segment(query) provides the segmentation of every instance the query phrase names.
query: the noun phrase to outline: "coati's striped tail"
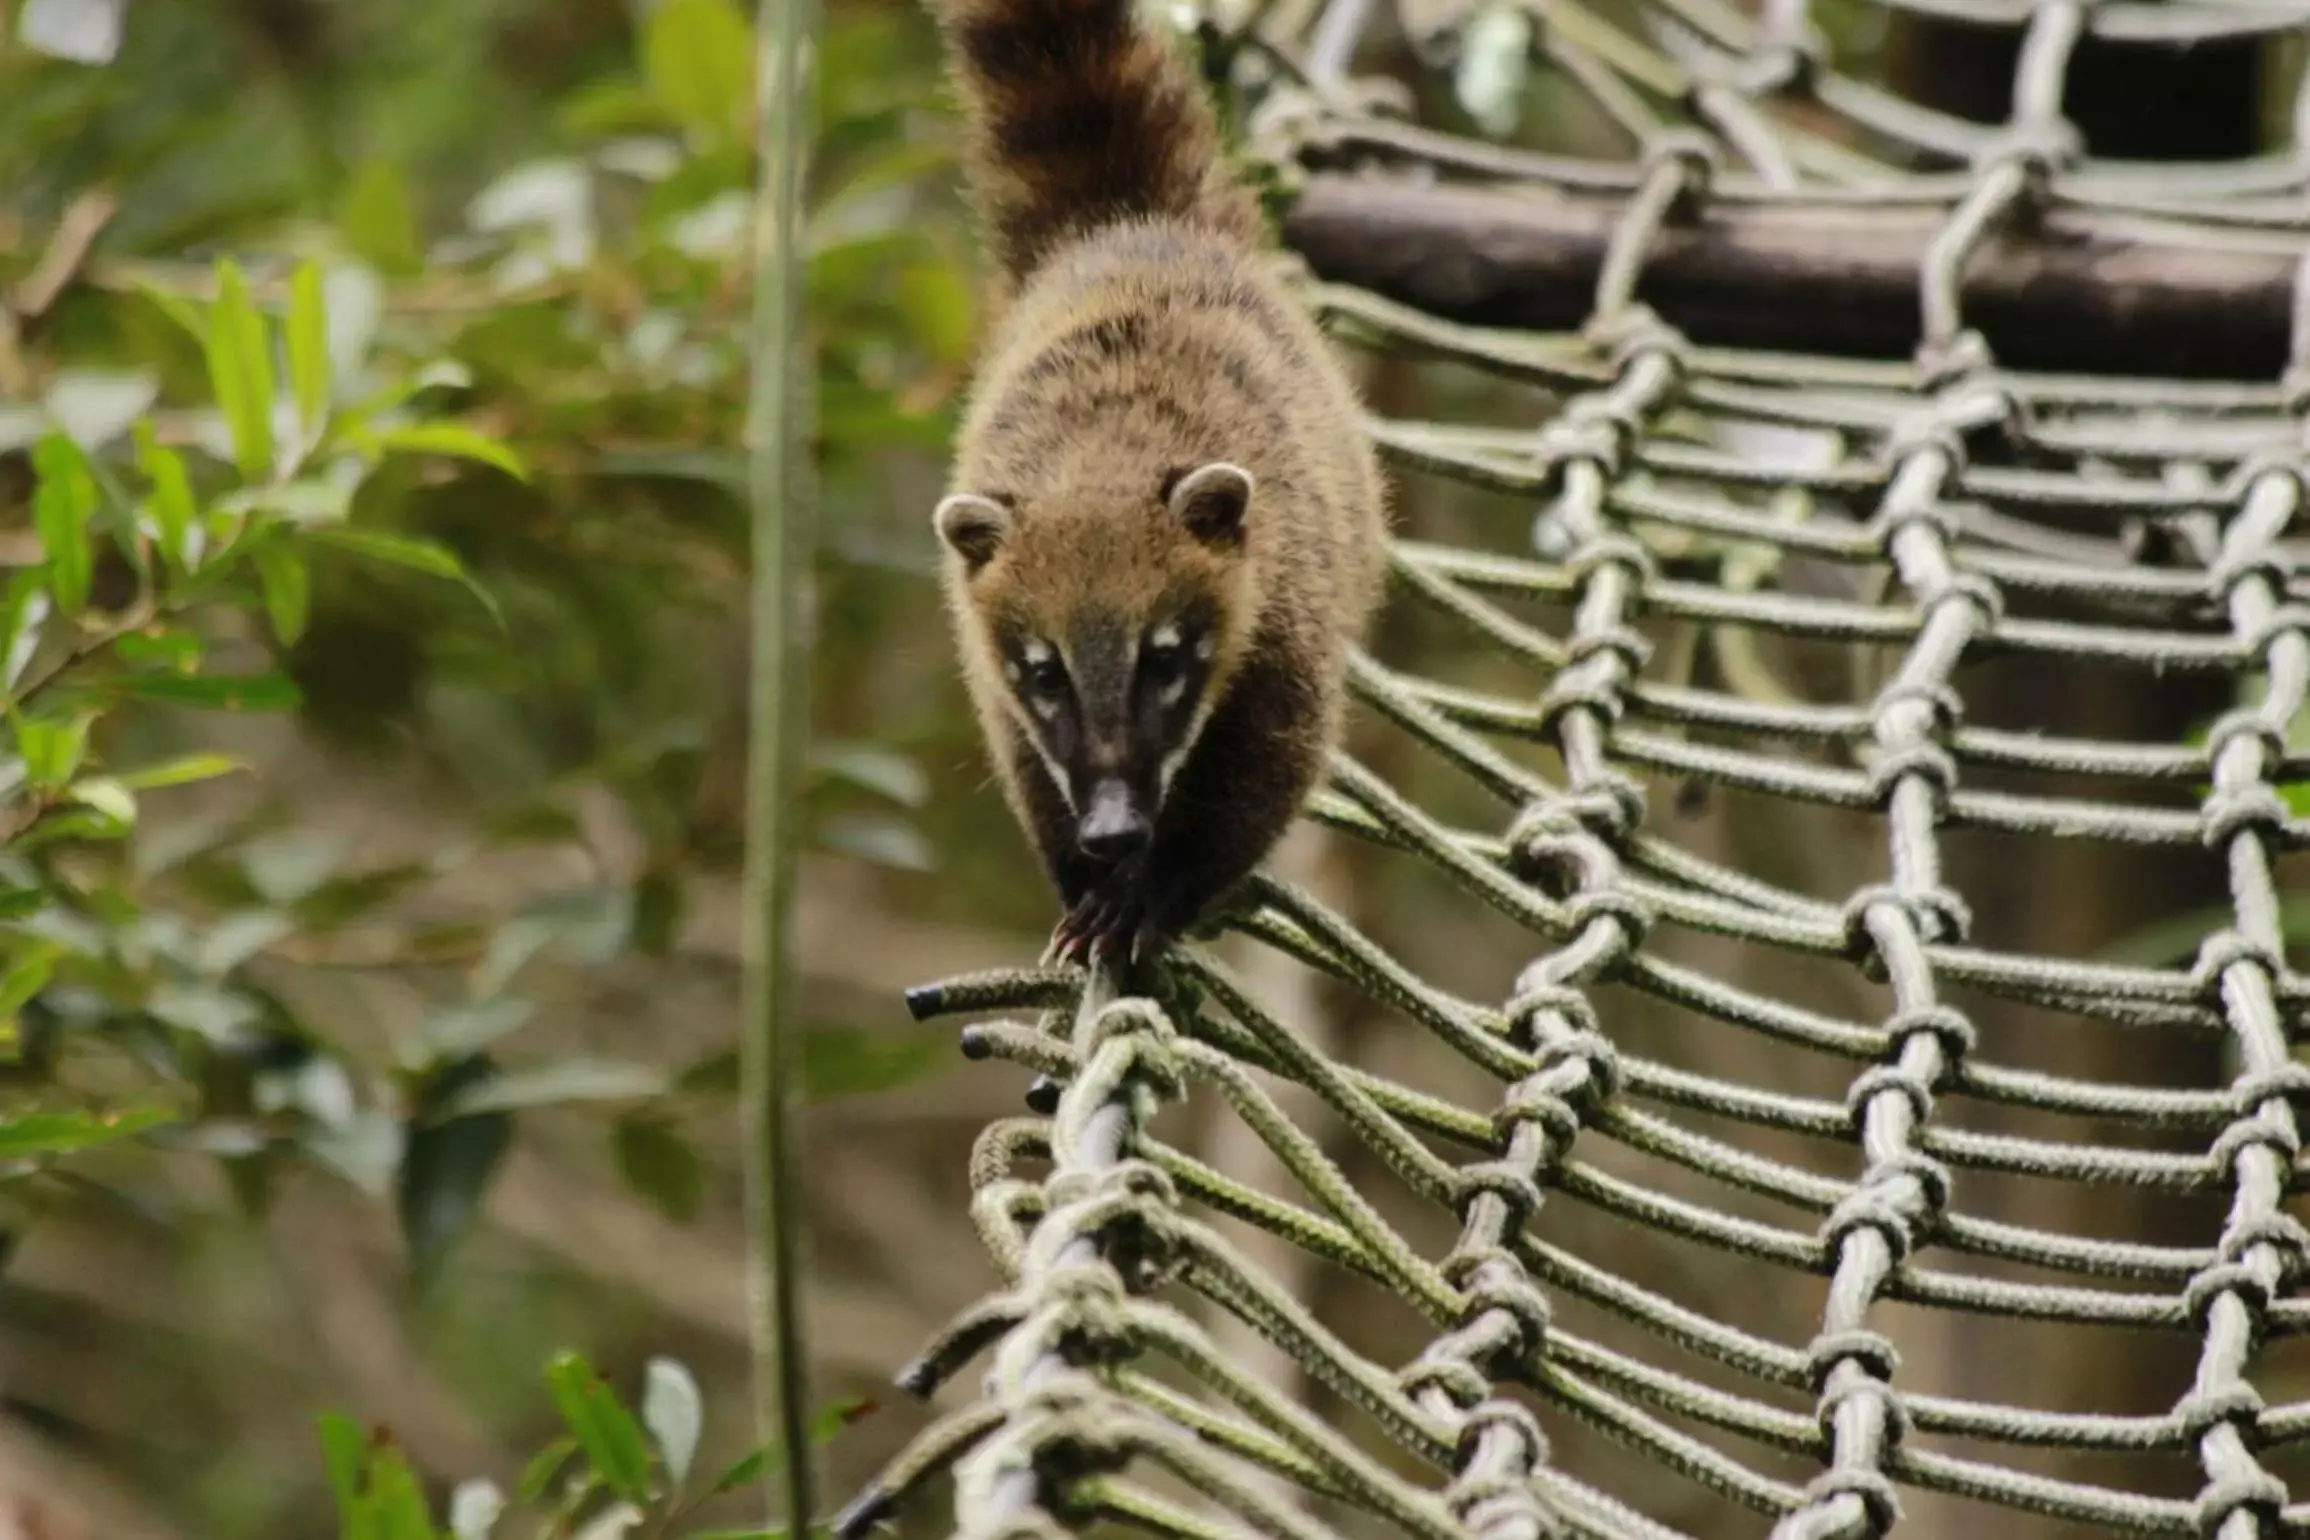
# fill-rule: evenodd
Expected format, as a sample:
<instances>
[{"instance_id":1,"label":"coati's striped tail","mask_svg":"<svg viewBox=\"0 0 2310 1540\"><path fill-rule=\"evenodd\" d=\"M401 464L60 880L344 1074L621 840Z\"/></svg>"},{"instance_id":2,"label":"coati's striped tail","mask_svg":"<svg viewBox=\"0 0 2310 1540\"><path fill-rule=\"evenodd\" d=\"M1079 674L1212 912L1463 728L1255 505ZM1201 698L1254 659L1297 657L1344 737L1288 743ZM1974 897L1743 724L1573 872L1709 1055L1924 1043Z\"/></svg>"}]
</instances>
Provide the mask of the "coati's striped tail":
<instances>
[{"instance_id":1,"label":"coati's striped tail","mask_svg":"<svg viewBox=\"0 0 2310 1540\"><path fill-rule=\"evenodd\" d=\"M966 179L1002 277L1013 288L1065 243L1117 221L1154 216L1180 219L1252 242L1262 235L1257 202L1222 162L1217 123L1202 85L1170 42L1141 25L1131 0L930 0L945 35L950 68L967 114Z\"/></svg>"}]
</instances>

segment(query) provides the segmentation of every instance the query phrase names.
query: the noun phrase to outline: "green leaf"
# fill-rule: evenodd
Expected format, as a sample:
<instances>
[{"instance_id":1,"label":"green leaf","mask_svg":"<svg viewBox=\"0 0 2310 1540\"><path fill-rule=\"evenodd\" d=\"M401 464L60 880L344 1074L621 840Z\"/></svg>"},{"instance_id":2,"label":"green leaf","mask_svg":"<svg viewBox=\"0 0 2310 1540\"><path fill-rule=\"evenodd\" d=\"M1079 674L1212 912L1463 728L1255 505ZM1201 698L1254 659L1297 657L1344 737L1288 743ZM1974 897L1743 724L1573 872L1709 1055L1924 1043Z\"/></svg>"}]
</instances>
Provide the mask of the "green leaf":
<instances>
[{"instance_id":1,"label":"green leaf","mask_svg":"<svg viewBox=\"0 0 2310 1540\"><path fill-rule=\"evenodd\" d=\"M0 654L0 682L13 691L38 648L40 633L53 607L40 569L18 570L7 582L4 599L4 614L0 614L0 631L5 637L4 654Z\"/></svg>"},{"instance_id":2,"label":"green leaf","mask_svg":"<svg viewBox=\"0 0 2310 1540\"><path fill-rule=\"evenodd\" d=\"M434 1079L407 1120L405 1151L397 1185L397 1206L412 1272L420 1288L428 1286L453 1243L467 1228L491 1177L511 1144L512 1122L501 1112L459 1117L443 1117L442 1104L494 1077L494 1068L478 1056L459 1061Z\"/></svg>"},{"instance_id":3,"label":"green leaf","mask_svg":"<svg viewBox=\"0 0 2310 1540\"><path fill-rule=\"evenodd\" d=\"M310 261L299 265L293 278L286 341L293 393L308 443L318 441L328 410L331 375L327 310L324 302L320 269Z\"/></svg>"},{"instance_id":4,"label":"green leaf","mask_svg":"<svg viewBox=\"0 0 2310 1540\"><path fill-rule=\"evenodd\" d=\"M750 92L755 54L751 28L744 14L729 0L664 0L650 16L641 44L643 73L660 106L687 130L694 142L715 146L735 141L742 131L742 117Z\"/></svg>"},{"instance_id":5,"label":"green leaf","mask_svg":"<svg viewBox=\"0 0 2310 1540\"><path fill-rule=\"evenodd\" d=\"M427 1062L473 1054L497 1042L526 1023L536 1009L537 1001L517 996L499 996L487 1000L443 1007L429 1014L419 1032L424 1056Z\"/></svg>"},{"instance_id":6,"label":"green leaf","mask_svg":"<svg viewBox=\"0 0 2310 1540\"><path fill-rule=\"evenodd\" d=\"M27 781L37 789L57 789L70 781L82 762L93 716L81 715L70 719L28 718L17 723L17 751L22 760Z\"/></svg>"},{"instance_id":7,"label":"green leaf","mask_svg":"<svg viewBox=\"0 0 2310 1540\"><path fill-rule=\"evenodd\" d=\"M122 785L132 790L149 790L196 783L249 769L245 762L227 756L211 754L196 754L158 763L139 770L123 773L117 778Z\"/></svg>"},{"instance_id":8,"label":"green leaf","mask_svg":"<svg viewBox=\"0 0 2310 1540\"><path fill-rule=\"evenodd\" d=\"M52 944L44 944L13 962L4 975L0 975L0 1018L12 1019L19 1010L45 987L52 976L58 948Z\"/></svg>"},{"instance_id":9,"label":"green leaf","mask_svg":"<svg viewBox=\"0 0 2310 1540\"><path fill-rule=\"evenodd\" d=\"M310 614L310 579L300 552L276 540L257 546L251 554L259 578L264 604L276 637L284 647L293 646L303 634Z\"/></svg>"},{"instance_id":10,"label":"green leaf","mask_svg":"<svg viewBox=\"0 0 2310 1540\"><path fill-rule=\"evenodd\" d=\"M435 421L415 423L382 431L376 436L380 451L446 455L490 464L518 480L528 481L528 470L512 447L461 424Z\"/></svg>"},{"instance_id":11,"label":"green leaf","mask_svg":"<svg viewBox=\"0 0 2310 1540\"><path fill-rule=\"evenodd\" d=\"M44 438L34 449L33 461L37 484L34 500L34 524L48 562L48 586L58 606L66 615L77 615L87 602L93 571L93 555L86 532L100 505L97 485L84 453L67 436L58 432Z\"/></svg>"},{"instance_id":12,"label":"green leaf","mask_svg":"<svg viewBox=\"0 0 2310 1540\"><path fill-rule=\"evenodd\" d=\"M692 1463L703 1430L703 1403L699 1387L689 1371L676 1360L656 1356L647 1363L642 1411L644 1420L658 1448L671 1479L677 1486L685 1480Z\"/></svg>"},{"instance_id":13,"label":"green leaf","mask_svg":"<svg viewBox=\"0 0 2310 1540\"><path fill-rule=\"evenodd\" d=\"M579 1101L632 1100L662 1095L668 1087L664 1072L643 1064L569 1058L532 1070L495 1076L487 1084L475 1084L444 1100L435 1115L446 1118L468 1117L480 1113Z\"/></svg>"},{"instance_id":14,"label":"green leaf","mask_svg":"<svg viewBox=\"0 0 2310 1540\"><path fill-rule=\"evenodd\" d=\"M877 864L910 871L932 871L935 867L935 855L926 837L916 827L892 817L855 813L841 813L826 818L817 831L818 842L827 848L850 854Z\"/></svg>"},{"instance_id":15,"label":"green leaf","mask_svg":"<svg viewBox=\"0 0 2310 1540\"><path fill-rule=\"evenodd\" d=\"M116 779L108 777L93 777L74 783L66 793L73 800L122 826L123 833L136 821L137 808L133 794Z\"/></svg>"},{"instance_id":16,"label":"green leaf","mask_svg":"<svg viewBox=\"0 0 2310 1540\"><path fill-rule=\"evenodd\" d=\"M391 563L458 582L502 625L502 616L493 597L469 574L455 553L439 543L418 537L402 536L346 525L328 525L309 530L308 538L375 560Z\"/></svg>"},{"instance_id":17,"label":"green leaf","mask_svg":"<svg viewBox=\"0 0 2310 1540\"><path fill-rule=\"evenodd\" d=\"M341 836L305 829L288 829L250 840L240 851L240 864L249 883L268 904L284 907L295 904L321 887L345 856L345 842Z\"/></svg>"},{"instance_id":18,"label":"green leaf","mask_svg":"<svg viewBox=\"0 0 2310 1540\"><path fill-rule=\"evenodd\" d=\"M113 651L122 662L138 670L170 672L189 676L197 671L206 654L205 639L195 630L155 624L144 629L119 635L113 644Z\"/></svg>"},{"instance_id":19,"label":"green leaf","mask_svg":"<svg viewBox=\"0 0 2310 1540\"><path fill-rule=\"evenodd\" d=\"M567 1352L557 1355L548 1368L548 1380L556 1405L597 1473L614 1493L633 1502L647 1501L649 1494L649 1456L639 1423L583 1355Z\"/></svg>"},{"instance_id":20,"label":"green leaf","mask_svg":"<svg viewBox=\"0 0 2310 1540\"><path fill-rule=\"evenodd\" d=\"M125 1111L101 1112L80 1111L23 1113L0 1120L0 1159L19 1159L78 1151L130 1137L175 1121L174 1115L164 1110L148 1108Z\"/></svg>"},{"instance_id":21,"label":"green leaf","mask_svg":"<svg viewBox=\"0 0 2310 1540\"><path fill-rule=\"evenodd\" d=\"M808 756L809 767L821 776L846 781L879 794L908 808L919 808L928 796L928 777L917 763L891 751L865 744L833 743L813 747Z\"/></svg>"},{"instance_id":22,"label":"green leaf","mask_svg":"<svg viewBox=\"0 0 2310 1540\"><path fill-rule=\"evenodd\" d=\"M396 167L385 161L371 161L362 166L352 179L339 206L337 223L350 249L382 272L398 276L413 274L422 268L414 210L404 181Z\"/></svg>"},{"instance_id":23,"label":"green leaf","mask_svg":"<svg viewBox=\"0 0 2310 1540\"><path fill-rule=\"evenodd\" d=\"M199 307L180 295L140 280L134 286L162 315L176 323L196 342L205 344L209 329Z\"/></svg>"},{"instance_id":24,"label":"green leaf","mask_svg":"<svg viewBox=\"0 0 2310 1540\"><path fill-rule=\"evenodd\" d=\"M318 1419L318 1431L329 1481L340 1516L348 1521L347 1531L360 1508L370 1441L364 1429L350 1419L336 1412L324 1412Z\"/></svg>"},{"instance_id":25,"label":"green leaf","mask_svg":"<svg viewBox=\"0 0 2310 1540\"><path fill-rule=\"evenodd\" d=\"M578 1450L578 1441L573 1435L563 1435L550 1442L526 1463L516 1490L517 1501L524 1504L536 1503L543 1496L561 1469Z\"/></svg>"},{"instance_id":26,"label":"green leaf","mask_svg":"<svg viewBox=\"0 0 2310 1540\"><path fill-rule=\"evenodd\" d=\"M399 1451L388 1446L376 1450L370 1469L370 1494L378 1540L440 1540L426 1510L423 1491L409 1465Z\"/></svg>"},{"instance_id":27,"label":"green leaf","mask_svg":"<svg viewBox=\"0 0 2310 1540\"><path fill-rule=\"evenodd\" d=\"M255 712L293 711L303 704L301 691L289 677L275 673L251 675L183 675L154 673L115 676L105 684L109 693L126 698L206 709Z\"/></svg>"},{"instance_id":28,"label":"green leaf","mask_svg":"<svg viewBox=\"0 0 2310 1540\"><path fill-rule=\"evenodd\" d=\"M193 558L188 538L197 526L198 509L181 456L174 449L159 443L149 422L139 420L134 429L138 463L152 485L148 506L160 549L169 563L180 571L188 568Z\"/></svg>"},{"instance_id":29,"label":"green leaf","mask_svg":"<svg viewBox=\"0 0 2310 1540\"><path fill-rule=\"evenodd\" d=\"M218 266L219 296L211 311L206 337L206 351L211 387L231 432L236 460L245 478L253 483L269 480L274 464L272 409L275 393L273 367L265 320L255 307L239 265L226 258Z\"/></svg>"},{"instance_id":30,"label":"green leaf","mask_svg":"<svg viewBox=\"0 0 2310 1540\"><path fill-rule=\"evenodd\" d=\"M620 1118L612 1130L613 1155L626 1183L676 1221L687 1222L696 1216L702 1197L704 1180L703 1163L696 1150L659 1115L632 1113Z\"/></svg>"}]
</instances>

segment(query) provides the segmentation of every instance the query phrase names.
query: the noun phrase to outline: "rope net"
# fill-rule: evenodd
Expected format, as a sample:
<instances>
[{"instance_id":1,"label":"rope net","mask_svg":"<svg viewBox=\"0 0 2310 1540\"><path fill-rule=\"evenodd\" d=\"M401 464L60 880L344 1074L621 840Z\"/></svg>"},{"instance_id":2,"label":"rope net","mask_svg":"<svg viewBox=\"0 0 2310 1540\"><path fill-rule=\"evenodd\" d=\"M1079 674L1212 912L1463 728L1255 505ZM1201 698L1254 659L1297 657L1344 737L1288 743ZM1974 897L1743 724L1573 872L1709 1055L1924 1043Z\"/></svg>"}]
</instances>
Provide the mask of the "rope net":
<instances>
[{"instance_id":1,"label":"rope net","mask_svg":"<svg viewBox=\"0 0 2310 1540\"><path fill-rule=\"evenodd\" d=\"M2052 377L2003 368L1963 303L1967 263L2000 233L2076 213L2152 222L2180 246L2296 259L2310 137L2274 156L2184 167L2090 160L2061 114L2063 76L2082 37L2191 42L2300 31L2306 5L1900 0L1912 11L2022 29L2008 121L1965 123L1839 73L1798 0L1744 18L1712 0L1640 0L1614 20L1570 6L1403 7L1407 38L1461 77L1536 57L1630 141L1622 161L1540 155L1411 124L1339 67L1365 18L1350 0L1295 28L1269 14L1238 51L1239 74L1265 73L1253 140L1290 175L1347 166L1387 187L1481 186L1611 200L1617 209L1578 331L1487 330L1351 288L1310 282L1311 300L1349 341L1538 388L1532 418L1498 427L1374 418L1370 431L1399 467L1513 500L1492 541L1399 541L1396 597L1483 643L1478 686L1358 659L1363 707L1465 783L1441 800L1344 753L1310 817L1447 878L1466 905L1520 926L1537 955L1493 998L1434 983L1270 871L1229 912L1232 928L1361 993L1399 1032L1428 1034L1468 1071L1443 1095L1319 1053L1200 945L1175 951L1146 999L1068 969L972 975L915 991L917 1014L967 1013L964 1050L1031 1067L1033 1113L987 1128L971 1161L975 1221L1006 1285L958 1319L901 1378L926 1395L984 1359L979 1395L933 1422L837 1523L855 1535L949 1471L960 1532L976 1536L1077 1531L1103 1519L1193 1539L1398 1532L1436 1540L1679 1535L1670 1486L1714 1493L1706 1534L1881 1536L1922 1493L1953 1494L1993 1536L2030 1513L2096 1534L2267 1536L2310 1526L2276 1469L2310 1433L2310 1402L2267 1405L2253 1377L2310 1319L2289 1289L2307 1237L2290 1215L2305 1075L2287 1045L2307 987L2284 963L2274 860L2310 832L2279 791L2310 768L2290 734L2310 680L2297 518L2310 383L2310 281L2295 280L2285 373L2264 383ZM1697 347L1636 297L1649 251L1712 208L1868 205L1936 220L1915 275L1915 356L1841 359ZM2036 861L2046 840L2200 851L2221 906L2188 966L2031 954L1978 937L1945 858L1955 841L1986 838ZM1895 1351L1893 1316L2099 1332L2099 1354L2182 1347L2170 1401L2133 1413L1943 1396ZM2116 695L2186 675L2235 691L2201 742L2106 741L1969 721L1979 667L1992 658L2073 670ZM1664 786L1817 810L1870 875L1854 889L1807 894L1684 842ZM2187 1085L2056 1072L1981 1025L2023 1012L2097 1032L2219 1044L2219 1072ZM1972 1198L2017 1175L2052 1188L2210 1197L2191 1245L1987 1217ZM1398 1359L1342 1337L1233 1241L1218 1215L1254 1225L1415 1317L1424 1348ZM1246 1123L1297 1190L1254 1191L1162 1136L1158 1112L1192 1094ZM1865 685L1822 700L1776 686L1766 644L1872 649L1885 663ZM1688 1283L1737 1266L1801 1325L1784 1340L1695 1303ZM1245 1322L1301 1367L1311 1394L1290 1397L1214 1346L1213 1312ZM1286 1081L1318 1097L1368 1176L1356 1178L1283 1108ZM1837 975L1832 990L1732 983L1735 951ZM1792 1052L1836 1067L1822 1095L1769 1079ZM1658 663L1698 635L1714 649L1712 684ZM1663 1261L1640 1280L1621 1264L1636 1233ZM1637 1032L1639 995L1675 1030Z\"/></svg>"}]
</instances>

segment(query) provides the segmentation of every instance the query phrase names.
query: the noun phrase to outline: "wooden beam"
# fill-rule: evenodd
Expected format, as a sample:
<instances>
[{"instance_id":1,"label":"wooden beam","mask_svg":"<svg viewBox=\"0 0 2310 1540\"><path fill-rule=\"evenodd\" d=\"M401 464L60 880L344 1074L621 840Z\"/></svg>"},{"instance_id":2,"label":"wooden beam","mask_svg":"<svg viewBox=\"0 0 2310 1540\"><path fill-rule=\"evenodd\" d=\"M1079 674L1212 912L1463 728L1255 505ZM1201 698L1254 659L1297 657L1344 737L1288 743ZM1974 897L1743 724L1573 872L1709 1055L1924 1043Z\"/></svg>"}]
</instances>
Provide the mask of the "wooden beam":
<instances>
[{"instance_id":1,"label":"wooden beam","mask_svg":"<svg viewBox=\"0 0 2310 1540\"><path fill-rule=\"evenodd\" d=\"M2297 256L2264 239L2260 249L2160 243L2146 222L2059 211L2040 230L1993 235L1967 265L1963 310L2007 367L2048 372L2274 381L2286 364ZM1282 223L1285 239L1324 280L1355 285L1458 322L1538 330L1571 330L1583 321L1625 197L1569 194L1543 186L1449 187L1330 172L1313 174ZM1919 268L1944 214L1925 208L1857 209L1719 204L1660 233L1646 262L1638 296L1699 344L1847 357L1906 358L1919 341Z\"/></svg>"}]
</instances>

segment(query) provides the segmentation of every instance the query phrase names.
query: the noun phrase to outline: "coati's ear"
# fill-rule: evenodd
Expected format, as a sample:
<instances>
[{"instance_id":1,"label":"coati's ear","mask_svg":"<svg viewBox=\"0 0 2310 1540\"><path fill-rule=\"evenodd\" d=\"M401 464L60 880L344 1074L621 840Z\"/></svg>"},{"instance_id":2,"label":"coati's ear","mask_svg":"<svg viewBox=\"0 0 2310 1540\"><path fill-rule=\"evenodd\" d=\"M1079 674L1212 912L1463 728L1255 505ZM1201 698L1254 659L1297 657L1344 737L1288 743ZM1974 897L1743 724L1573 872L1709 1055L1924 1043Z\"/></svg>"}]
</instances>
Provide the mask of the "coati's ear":
<instances>
[{"instance_id":1,"label":"coati's ear","mask_svg":"<svg viewBox=\"0 0 2310 1540\"><path fill-rule=\"evenodd\" d=\"M934 525L941 540L963 560L967 571L974 574L999 552L1012 527L1013 517L1011 510L992 498L970 493L956 493L941 500L934 513Z\"/></svg>"},{"instance_id":2,"label":"coati's ear","mask_svg":"<svg viewBox=\"0 0 2310 1540\"><path fill-rule=\"evenodd\" d=\"M1234 464L1220 460L1171 477L1165 495L1168 507L1196 538L1210 545L1233 545L1242 539L1242 527L1255 485L1250 472Z\"/></svg>"}]
</instances>

